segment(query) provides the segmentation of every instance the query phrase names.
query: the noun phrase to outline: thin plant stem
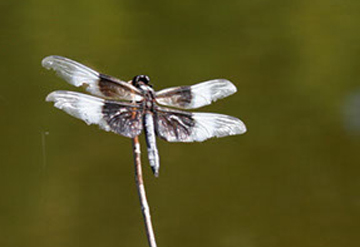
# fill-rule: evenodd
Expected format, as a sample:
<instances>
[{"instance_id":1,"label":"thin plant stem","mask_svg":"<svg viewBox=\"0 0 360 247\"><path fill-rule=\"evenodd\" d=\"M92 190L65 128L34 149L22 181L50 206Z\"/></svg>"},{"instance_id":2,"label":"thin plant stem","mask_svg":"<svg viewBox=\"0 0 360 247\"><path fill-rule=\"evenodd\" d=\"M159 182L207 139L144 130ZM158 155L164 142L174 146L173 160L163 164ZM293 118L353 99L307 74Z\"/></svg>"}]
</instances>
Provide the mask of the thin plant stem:
<instances>
[{"instance_id":1,"label":"thin plant stem","mask_svg":"<svg viewBox=\"0 0 360 247\"><path fill-rule=\"evenodd\" d=\"M146 233L148 241L150 247L156 247L157 245L155 240L155 236L151 220L150 209L149 205L147 201L146 193L142 174L141 157L140 145L138 137L132 138L133 142L134 165L135 167L135 177L139 198L141 207L145 225Z\"/></svg>"}]
</instances>

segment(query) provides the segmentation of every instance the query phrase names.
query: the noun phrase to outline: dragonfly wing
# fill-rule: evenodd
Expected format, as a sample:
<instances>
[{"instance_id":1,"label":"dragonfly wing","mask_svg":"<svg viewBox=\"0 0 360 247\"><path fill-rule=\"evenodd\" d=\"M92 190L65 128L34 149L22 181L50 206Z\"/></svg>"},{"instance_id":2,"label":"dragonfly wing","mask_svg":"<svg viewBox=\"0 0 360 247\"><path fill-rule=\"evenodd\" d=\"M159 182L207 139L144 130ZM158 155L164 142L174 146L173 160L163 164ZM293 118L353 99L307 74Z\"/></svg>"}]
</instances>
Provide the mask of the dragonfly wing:
<instances>
[{"instance_id":1,"label":"dragonfly wing","mask_svg":"<svg viewBox=\"0 0 360 247\"><path fill-rule=\"evenodd\" d=\"M138 101L143 98L139 90L131 84L116 78L102 74L84 65L70 59L64 57L58 56L48 56L42 60L42 66L48 69L52 69L57 72L57 76L58 75L69 83L77 87L85 86L87 91L92 94L99 96L113 99L126 100L133 100Z\"/></svg>"},{"instance_id":2,"label":"dragonfly wing","mask_svg":"<svg viewBox=\"0 0 360 247\"><path fill-rule=\"evenodd\" d=\"M143 112L141 108L133 104L107 100L80 93L68 91L54 91L47 96L46 100L54 102L54 106L77 118L82 120L88 124L96 124L102 129L116 133L126 137L133 138L141 133L143 127L142 120Z\"/></svg>"},{"instance_id":3,"label":"dragonfly wing","mask_svg":"<svg viewBox=\"0 0 360 247\"><path fill-rule=\"evenodd\" d=\"M221 114L209 113L195 113L159 108L156 112L155 119L157 135L162 138L170 142L193 142L195 141L200 142L213 137L224 137L226 136L242 134L246 132L246 126L241 120L231 116Z\"/></svg>"},{"instance_id":4,"label":"dragonfly wing","mask_svg":"<svg viewBox=\"0 0 360 247\"><path fill-rule=\"evenodd\" d=\"M223 79L216 79L189 86L183 86L170 88L166 89L156 92L156 101L160 104L168 106L180 108L185 109L193 109L208 105L217 100L228 96L236 92L237 90L234 84L227 80Z\"/></svg>"}]
</instances>

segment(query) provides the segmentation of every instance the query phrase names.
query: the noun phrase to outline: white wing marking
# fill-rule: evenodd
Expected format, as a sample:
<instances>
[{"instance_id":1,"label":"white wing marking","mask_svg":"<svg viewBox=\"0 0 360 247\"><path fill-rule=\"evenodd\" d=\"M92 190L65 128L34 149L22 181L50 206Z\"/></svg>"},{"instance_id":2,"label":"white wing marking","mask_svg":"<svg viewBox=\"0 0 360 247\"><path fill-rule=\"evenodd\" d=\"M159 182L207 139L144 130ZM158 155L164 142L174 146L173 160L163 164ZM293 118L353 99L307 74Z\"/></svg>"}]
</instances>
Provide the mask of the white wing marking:
<instances>
[{"instance_id":1,"label":"white wing marking","mask_svg":"<svg viewBox=\"0 0 360 247\"><path fill-rule=\"evenodd\" d=\"M105 101L102 99L84 94L68 91L55 91L46 96L46 101L51 101L55 103L54 106L77 118L82 120L88 124L96 124L106 131L110 131L110 127L103 118L102 109Z\"/></svg>"},{"instance_id":2,"label":"white wing marking","mask_svg":"<svg viewBox=\"0 0 360 247\"><path fill-rule=\"evenodd\" d=\"M79 63L67 58L59 56L51 56L45 57L42 61L42 66L48 69L52 69L56 71L57 75L65 80L69 83L77 87L79 87L85 84L89 86L91 91L92 90L98 91L97 87L95 88L99 79L99 73Z\"/></svg>"},{"instance_id":3,"label":"white wing marking","mask_svg":"<svg viewBox=\"0 0 360 247\"><path fill-rule=\"evenodd\" d=\"M214 137L222 137L241 134L245 133L247 130L245 125L240 119L230 116L221 114L209 113L192 113L192 116L195 121L194 129L189 137L189 141L196 141L201 142L207 139Z\"/></svg>"},{"instance_id":4,"label":"white wing marking","mask_svg":"<svg viewBox=\"0 0 360 247\"><path fill-rule=\"evenodd\" d=\"M165 105L172 106L184 109L193 109L208 105L217 100L228 96L235 93L237 90L234 84L229 81L225 79L216 79L189 86L174 87L162 90L156 93L156 99L158 103Z\"/></svg>"}]
</instances>

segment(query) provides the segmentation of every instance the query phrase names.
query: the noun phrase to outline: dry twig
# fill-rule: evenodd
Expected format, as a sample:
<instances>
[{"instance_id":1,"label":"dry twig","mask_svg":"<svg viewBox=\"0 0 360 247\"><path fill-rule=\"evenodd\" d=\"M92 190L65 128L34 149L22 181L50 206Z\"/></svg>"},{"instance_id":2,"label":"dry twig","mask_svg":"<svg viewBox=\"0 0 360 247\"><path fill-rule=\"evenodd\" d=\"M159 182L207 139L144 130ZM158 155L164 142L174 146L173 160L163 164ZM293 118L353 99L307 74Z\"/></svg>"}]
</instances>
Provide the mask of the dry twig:
<instances>
[{"instance_id":1,"label":"dry twig","mask_svg":"<svg viewBox=\"0 0 360 247\"><path fill-rule=\"evenodd\" d=\"M144 183L143 180L141 162L141 156L140 145L138 137L132 138L133 142L133 151L134 157L135 173L135 177L139 198L140 202L145 225L146 233L148 240L149 246L152 247L156 247L157 245L155 240L155 236L151 220L150 210L149 205L147 201Z\"/></svg>"}]
</instances>

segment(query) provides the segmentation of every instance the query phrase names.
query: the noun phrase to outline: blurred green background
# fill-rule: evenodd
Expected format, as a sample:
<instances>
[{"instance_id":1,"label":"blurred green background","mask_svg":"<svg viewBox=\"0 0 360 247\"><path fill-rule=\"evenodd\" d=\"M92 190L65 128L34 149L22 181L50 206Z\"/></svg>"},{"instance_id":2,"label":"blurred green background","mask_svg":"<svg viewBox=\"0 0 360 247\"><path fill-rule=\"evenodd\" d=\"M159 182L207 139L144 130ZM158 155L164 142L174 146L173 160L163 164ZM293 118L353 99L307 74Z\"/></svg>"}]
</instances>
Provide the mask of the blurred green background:
<instances>
[{"instance_id":1,"label":"blurred green background","mask_svg":"<svg viewBox=\"0 0 360 247\"><path fill-rule=\"evenodd\" d=\"M246 123L248 131L245 135L211 140L201 143L168 143L159 139L158 146L161 157L160 178L154 178L148 165L143 137L142 142L144 174L158 246L287 247L324 246L328 247L359 246L360 240L360 69L360 2L356 0L342 0L170 1L105 0L101 1L54 0L9 1L2 0L0 4L0 68L2 79L0 83L1 142L0 153L0 247L73 247L148 246L134 180L131 140L87 125L56 109L44 100L48 93L58 89L80 91L40 66L41 60L48 55L61 55L74 59L99 71L127 80L138 74L148 74L157 90L178 85L187 85L215 78L228 78L238 87L238 93L198 111L217 112L238 117Z\"/></svg>"}]
</instances>

